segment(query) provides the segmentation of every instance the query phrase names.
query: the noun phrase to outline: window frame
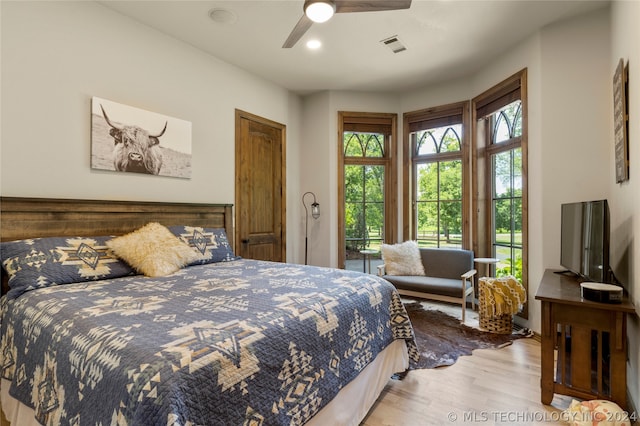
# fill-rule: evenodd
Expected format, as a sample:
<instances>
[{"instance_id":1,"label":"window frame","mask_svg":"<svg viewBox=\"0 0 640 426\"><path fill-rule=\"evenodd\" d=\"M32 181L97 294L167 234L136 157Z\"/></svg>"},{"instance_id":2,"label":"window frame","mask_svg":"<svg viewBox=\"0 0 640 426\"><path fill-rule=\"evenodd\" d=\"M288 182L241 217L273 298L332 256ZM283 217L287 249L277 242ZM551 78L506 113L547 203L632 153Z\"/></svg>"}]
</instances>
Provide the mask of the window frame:
<instances>
[{"instance_id":1,"label":"window frame","mask_svg":"<svg viewBox=\"0 0 640 426\"><path fill-rule=\"evenodd\" d=\"M395 239L397 224L396 208L397 204L397 167L396 163L397 137L397 113L375 113L339 111L338 116L338 234L338 268L346 269L346 245L345 212L344 169L345 165L381 165L385 167L385 178L384 189L385 193L384 208L385 213L383 242L387 243ZM351 157L345 158L343 144L345 131L380 133L384 134L384 157Z\"/></svg>"},{"instance_id":2,"label":"window frame","mask_svg":"<svg viewBox=\"0 0 640 426\"><path fill-rule=\"evenodd\" d=\"M462 249L471 249L471 215L469 210L471 194L471 162L469 136L470 101L464 101L445 105L404 113L403 118L403 224L402 237L404 241L417 238L416 219L416 189L414 183L416 172L417 163L423 163L425 159L437 159L436 161L448 161L454 159L460 159L462 166L462 239L461 243ZM460 138L461 147L460 152L447 152L436 154L420 155L414 155L414 143L410 137L412 132L438 127L442 127L461 123L462 127Z\"/></svg>"},{"instance_id":3,"label":"window frame","mask_svg":"<svg viewBox=\"0 0 640 426\"><path fill-rule=\"evenodd\" d=\"M471 115L472 128L473 176L473 221L474 225L473 236L473 248L476 257L493 257L493 237L494 233L493 206L493 175L492 156L497 154L511 151L517 148L521 148L522 176L522 283L528 293L528 153L528 107L527 84L527 69L525 68L472 99ZM493 127L489 118L483 118L491 115L516 100L521 100L522 135L496 144L491 144ZM528 318L528 304L525 304L520 314L524 318Z\"/></svg>"}]
</instances>

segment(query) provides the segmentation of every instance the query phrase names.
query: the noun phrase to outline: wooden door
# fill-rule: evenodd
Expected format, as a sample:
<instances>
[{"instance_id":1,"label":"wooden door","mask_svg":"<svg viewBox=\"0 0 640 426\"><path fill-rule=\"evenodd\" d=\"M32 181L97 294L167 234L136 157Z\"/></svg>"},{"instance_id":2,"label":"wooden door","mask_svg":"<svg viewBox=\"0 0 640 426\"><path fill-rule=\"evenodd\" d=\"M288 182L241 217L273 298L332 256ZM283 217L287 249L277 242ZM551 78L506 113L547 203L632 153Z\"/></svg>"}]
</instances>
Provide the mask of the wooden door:
<instances>
[{"instance_id":1,"label":"wooden door","mask_svg":"<svg viewBox=\"0 0 640 426\"><path fill-rule=\"evenodd\" d=\"M235 253L245 258L283 262L286 258L285 245L285 136L286 126L236 109L236 185L235 190L236 244Z\"/></svg>"}]
</instances>

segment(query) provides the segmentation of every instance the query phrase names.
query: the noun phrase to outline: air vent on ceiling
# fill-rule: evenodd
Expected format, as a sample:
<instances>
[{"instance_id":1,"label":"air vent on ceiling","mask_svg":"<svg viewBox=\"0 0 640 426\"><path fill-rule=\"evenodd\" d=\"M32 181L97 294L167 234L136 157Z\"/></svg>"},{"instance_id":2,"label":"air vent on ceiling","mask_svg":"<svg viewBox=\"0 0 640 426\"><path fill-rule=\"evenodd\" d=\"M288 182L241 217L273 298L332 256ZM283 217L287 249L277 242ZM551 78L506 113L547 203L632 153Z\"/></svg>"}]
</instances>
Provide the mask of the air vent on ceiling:
<instances>
[{"instance_id":1,"label":"air vent on ceiling","mask_svg":"<svg viewBox=\"0 0 640 426\"><path fill-rule=\"evenodd\" d=\"M407 49L400 41L397 36L393 36L383 40L381 40L381 44L382 43L391 49L394 53L398 53L407 50Z\"/></svg>"}]
</instances>

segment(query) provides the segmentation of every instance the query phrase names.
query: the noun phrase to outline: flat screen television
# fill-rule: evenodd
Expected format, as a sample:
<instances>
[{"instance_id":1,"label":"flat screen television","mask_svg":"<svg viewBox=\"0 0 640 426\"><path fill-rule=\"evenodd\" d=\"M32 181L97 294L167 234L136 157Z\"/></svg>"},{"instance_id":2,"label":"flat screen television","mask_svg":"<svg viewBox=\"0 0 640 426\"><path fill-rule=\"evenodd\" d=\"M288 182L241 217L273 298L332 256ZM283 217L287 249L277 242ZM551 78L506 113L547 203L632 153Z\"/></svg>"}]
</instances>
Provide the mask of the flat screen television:
<instances>
[{"instance_id":1,"label":"flat screen television","mask_svg":"<svg viewBox=\"0 0 640 426\"><path fill-rule=\"evenodd\" d=\"M607 199L592 201L561 204L561 265L569 271L579 276L585 281L612 283L609 262L609 212Z\"/></svg>"}]
</instances>

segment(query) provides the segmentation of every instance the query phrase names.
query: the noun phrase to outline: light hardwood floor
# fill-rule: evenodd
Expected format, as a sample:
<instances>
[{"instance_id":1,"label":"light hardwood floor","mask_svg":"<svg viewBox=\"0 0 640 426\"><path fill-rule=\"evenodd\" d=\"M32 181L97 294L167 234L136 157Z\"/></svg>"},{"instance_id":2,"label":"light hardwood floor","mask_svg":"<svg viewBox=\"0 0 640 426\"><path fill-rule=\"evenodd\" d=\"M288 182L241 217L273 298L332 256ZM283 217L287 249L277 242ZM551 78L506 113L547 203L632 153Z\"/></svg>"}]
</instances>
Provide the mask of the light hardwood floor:
<instances>
[{"instance_id":1,"label":"light hardwood floor","mask_svg":"<svg viewBox=\"0 0 640 426\"><path fill-rule=\"evenodd\" d=\"M534 338L517 339L513 344L500 349L485 349L475 350L472 356L463 356L452 366L433 369L411 370L402 381L391 380L362 424L366 426L398 426L479 424L486 425L538 425L563 424L560 413L570 405L572 397L556 395L551 406L545 406L540 401L540 342ZM460 308L453 309L446 304L422 303L428 308L440 309L460 318ZM477 313L467 310L467 325L478 326Z\"/></svg>"},{"instance_id":2,"label":"light hardwood floor","mask_svg":"<svg viewBox=\"0 0 640 426\"><path fill-rule=\"evenodd\" d=\"M540 403L540 343L532 338L516 340L512 345L499 349L482 349L474 351L472 356L461 357L453 366L410 371L402 381L391 380L362 424L368 426L402 426L461 424L541 425L562 424L560 413L570 405L571 397L556 395L550 407Z\"/></svg>"}]
</instances>

